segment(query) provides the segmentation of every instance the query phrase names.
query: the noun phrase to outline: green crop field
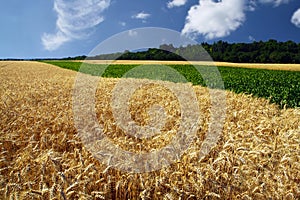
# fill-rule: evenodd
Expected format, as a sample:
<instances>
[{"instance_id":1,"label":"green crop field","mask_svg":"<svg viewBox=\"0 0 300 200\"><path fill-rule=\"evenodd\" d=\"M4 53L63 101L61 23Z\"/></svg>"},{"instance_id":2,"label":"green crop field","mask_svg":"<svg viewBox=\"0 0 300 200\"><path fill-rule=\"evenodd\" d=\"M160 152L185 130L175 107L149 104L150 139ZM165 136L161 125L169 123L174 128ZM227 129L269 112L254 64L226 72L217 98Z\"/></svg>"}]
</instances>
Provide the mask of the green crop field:
<instances>
[{"instance_id":1,"label":"green crop field","mask_svg":"<svg viewBox=\"0 0 300 200\"><path fill-rule=\"evenodd\" d=\"M223 80L225 89L240 93L252 94L253 96L266 98L270 100L270 102L278 104L281 108L285 107L290 108L300 107L300 72L294 71L280 71L260 69L239 68L227 67L217 67ZM85 62L82 72L94 75L100 75L103 77L111 77L115 78L126 77L131 77L131 74L125 74L140 65L128 64L124 65L120 64L113 64L108 66L101 64L86 64ZM188 82L191 82L195 85L207 86L201 75L193 65L167 65L183 75ZM144 70L146 78L150 78L177 82L183 80L173 76L173 74L161 68L158 68L153 75L148 73L154 70ZM68 69L79 71L82 64L81 62L63 61L44 61L44 62ZM212 69L207 66L195 66L201 71L205 73ZM207 85L214 88L220 85L214 85L214 79ZM142 67L156 67L153 65L146 65ZM160 77L156 77L159 73ZM162 70L161 72L157 70Z\"/></svg>"}]
</instances>

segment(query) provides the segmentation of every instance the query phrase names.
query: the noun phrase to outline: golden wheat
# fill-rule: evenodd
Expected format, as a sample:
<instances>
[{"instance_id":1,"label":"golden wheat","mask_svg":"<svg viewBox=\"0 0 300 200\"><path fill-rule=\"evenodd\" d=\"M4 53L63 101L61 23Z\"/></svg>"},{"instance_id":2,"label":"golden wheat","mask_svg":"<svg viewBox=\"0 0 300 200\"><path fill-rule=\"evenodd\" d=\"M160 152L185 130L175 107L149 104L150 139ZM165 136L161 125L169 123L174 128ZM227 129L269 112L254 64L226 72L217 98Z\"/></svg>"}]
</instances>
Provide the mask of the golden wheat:
<instances>
[{"instance_id":1,"label":"golden wheat","mask_svg":"<svg viewBox=\"0 0 300 200\"><path fill-rule=\"evenodd\" d=\"M193 87L199 102L202 119L196 138L178 161L157 171L139 174L119 171L110 166L100 163L82 143L77 134L73 119L72 104L73 87L76 76L75 72L36 62L0 62L0 76L1 80L0 95L0 142L1 146L0 159L0 196L4 199L180 199L300 199L300 109L280 109L266 100L252 97L248 95L226 92L227 98L226 118L221 138L205 158L199 160L197 155L200 149L209 125L210 109L210 97L207 89L199 86ZM166 126L162 130L162 134L151 140L139 139L126 135L114 122L110 104L110 96L119 79L105 79L99 84L96 94L96 113L99 123L104 127L105 133L109 139L124 149L133 152L147 152L167 145L178 129L179 117L181 113L179 104L173 94L154 84L136 91L129 103L131 115L141 126L148 123L148 113L143 109L160 102L167 114ZM132 80L134 82L147 84L147 80ZM155 98L148 97L155 92Z\"/></svg>"}]
</instances>

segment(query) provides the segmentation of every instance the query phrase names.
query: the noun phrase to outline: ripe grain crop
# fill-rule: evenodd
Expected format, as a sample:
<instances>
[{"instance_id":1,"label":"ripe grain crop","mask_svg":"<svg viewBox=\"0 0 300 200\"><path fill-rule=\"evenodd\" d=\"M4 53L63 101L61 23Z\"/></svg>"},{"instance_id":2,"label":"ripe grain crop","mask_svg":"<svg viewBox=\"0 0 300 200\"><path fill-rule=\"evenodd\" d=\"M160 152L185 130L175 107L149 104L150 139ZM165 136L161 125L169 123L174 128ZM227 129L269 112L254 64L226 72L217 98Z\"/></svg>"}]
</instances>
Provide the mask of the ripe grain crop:
<instances>
[{"instance_id":1,"label":"ripe grain crop","mask_svg":"<svg viewBox=\"0 0 300 200\"><path fill-rule=\"evenodd\" d=\"M76 72L37 62L0 62L0 77L1 81L0 94L0 142L1 146L0 167L0 198L5 199L180 199L300 199L300 109L280 109L274 104L270 104L267 100L226 91L227 100L226 118L220 140L202 160L197 157L209 123L210 99L207 89L199 86L193 86L200 106L200 114L203 119L197 131L197 137L181 158L176 162L158 171L138 174L119 171L98 161L87 149L77 135L77 131L74 125L72 107L72 96ZM174 96L164 89L152 84L147 87L141 88L133 95L129 103L131 115L140 125L148 123L144 108L157 102L163 105L169 118L161 136L147 140L138 140L133 137L128 137L115 125L110 104L112 91L119 79L106 78L101 80L97 88L95 105L98 122L104 127L107 137L126 150L136 152L141 145L144 151L150 151L167 144L177 128L176 123L180 115L180 107ZM147 80L133 79L130 81L148 84ZM148 97L152 93L156 94L155 98Z\"/></svg>"}]
</instances>

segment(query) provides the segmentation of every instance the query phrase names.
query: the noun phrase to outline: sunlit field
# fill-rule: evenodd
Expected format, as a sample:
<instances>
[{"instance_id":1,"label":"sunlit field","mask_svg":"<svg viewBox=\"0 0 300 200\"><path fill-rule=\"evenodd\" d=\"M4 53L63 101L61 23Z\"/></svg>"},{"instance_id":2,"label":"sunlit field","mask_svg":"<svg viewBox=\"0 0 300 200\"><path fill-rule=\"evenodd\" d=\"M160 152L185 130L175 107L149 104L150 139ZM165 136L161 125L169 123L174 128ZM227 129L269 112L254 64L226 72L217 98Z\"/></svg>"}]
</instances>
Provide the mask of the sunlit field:
<instances>
[{"instance_id":1,"label":"sunlit field","mask_svg":"<svg viewBox=\"0 0 300 200\"><path fill-rule=\"evenodd\" d=\"M1 81L0 94L0 141L1 145L0 170L0 196L4 199L300 199L300 110L294 106L287 107L279 104L270 103L270 99L254 97L251 93L246 94L241 90L239 94L226 89L226 111L225 120L220 139L207 155L199 159L198 155L208 130L211 109L210 94L207 88L196 84L192 86L198 101L201 119L197 128L196 137L183 155L175 162L168 166L153 172L137 173L120 171L111 166L96 159L79 138L74 123L73 100L73 90L77 72L41 62L0 62L0 77ZM158 83L144 79L128 79L134 84L144 83L145 87L140 87L130 98L128 105L131 116L139 125L149 124L148 113L143 109L155 104L161 105L166 110L167 120L159 135L146 139L138 139L127 134L116 125L111 106L112 91L121 78L105 77L99 82L95 96L95 106L97 121L104 129L104 134L114 143L125 150L133 152L150 152L168 144L177 132L181 113L180 106L175 96ZM180 89L185 83L168 83ZM299 82L293 86L299 92ZM268 84L259 80L257 85ZM292 73L290 77L300 77ZM299 100L293 98L298 106ZM220 92L219 88L211 90Z\"/></svg>"}]
</instances>

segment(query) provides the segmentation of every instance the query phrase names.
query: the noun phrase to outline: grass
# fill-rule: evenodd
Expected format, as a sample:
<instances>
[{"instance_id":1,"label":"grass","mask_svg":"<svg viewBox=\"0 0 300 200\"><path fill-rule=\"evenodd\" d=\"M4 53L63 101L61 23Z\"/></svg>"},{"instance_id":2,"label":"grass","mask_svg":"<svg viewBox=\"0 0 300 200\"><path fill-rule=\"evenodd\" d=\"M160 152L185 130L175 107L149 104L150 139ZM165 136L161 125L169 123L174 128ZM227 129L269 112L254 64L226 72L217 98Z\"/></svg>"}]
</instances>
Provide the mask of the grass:
<instances>
[{"instance_id":1,"label":"grass","mask_svg":"<svg viewBox=\"0 0 300 200\"><path fill-rule=\"evenodd\" d=\"M256 97L262 97L270 100L270 102L278 104L281 108L286 107L291 108L300 107L300 71L291 71L259 69L241 68L225 67L219 66L218 69L223 80L225 89L233 91L237 93L242 93L251 94ZM138 73L125 74L139 65L129 64L124 65L120 64L114 64L110 65L105 69L106 65L100 64L90 64L84 63L84 73L95 75L101 75L104 77L108 77L119 78L125 76L126 77L145 78L165 80L176 82L184 82L184 80L168 70L157 67L159 65L143 65L146 67L158 68L154 70L138 70ZM186 80L193 83L193 85L198 85L207 86L200 73L191 65L168 65L185 77ZM44 61L47 63L55 65L64 68L79 71L82 64L81 62L59 61ZM199 70L209 73L210 68L206 66L202 66L196 65ZM214 79L209 86L212 87L219 87L214 84ZM146 74L150 72L154 72L154 74Z\"/></svg>"}]
</instances>

